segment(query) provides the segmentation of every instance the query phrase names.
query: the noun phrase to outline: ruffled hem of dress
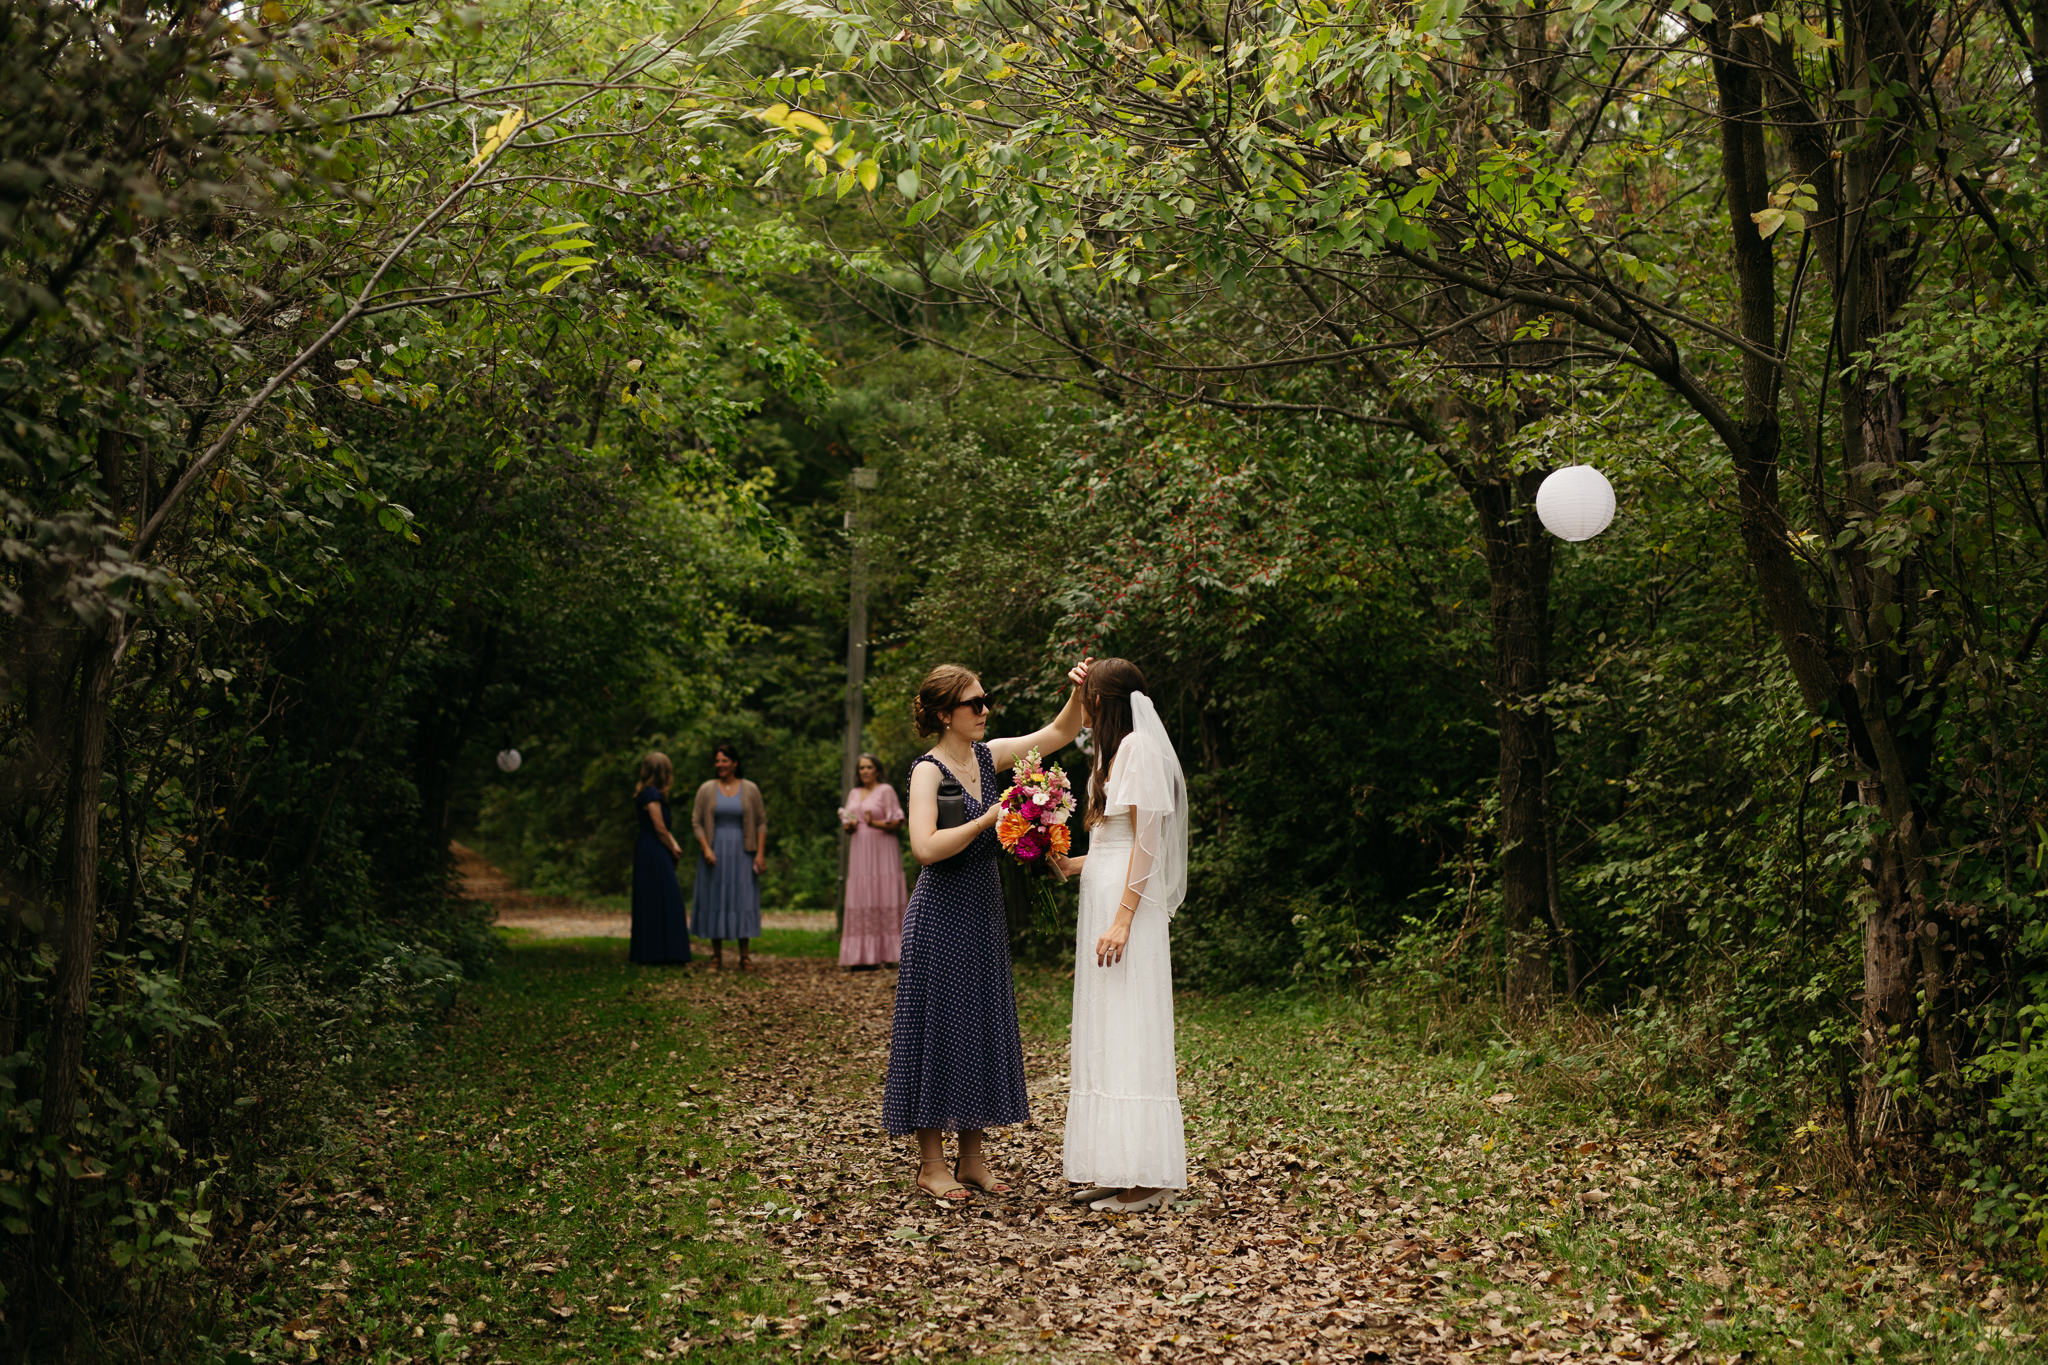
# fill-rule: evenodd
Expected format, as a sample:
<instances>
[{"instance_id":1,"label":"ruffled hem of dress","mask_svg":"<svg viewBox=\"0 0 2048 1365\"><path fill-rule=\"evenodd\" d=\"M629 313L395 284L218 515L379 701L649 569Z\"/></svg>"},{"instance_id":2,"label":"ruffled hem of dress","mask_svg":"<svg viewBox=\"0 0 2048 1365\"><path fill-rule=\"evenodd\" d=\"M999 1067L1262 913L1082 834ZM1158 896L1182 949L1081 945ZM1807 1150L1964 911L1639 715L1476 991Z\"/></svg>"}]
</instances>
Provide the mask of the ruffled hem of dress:
<instances>
[{"instance_id":1,"label":"ruffled hem of dress","mask_svg":"<svg viewBox=\"0 0 2048 1365\"><path fill-rule=\"evenodd\" d=\"M1084 1092L1069 1095L1063 1163L1066 1180L1117 1188L1187 1188L1185 1121L1178 1100L1159 1097L1115 1098Z\"/></svg>"},{"instance_id":2,"label":"ruffled hem of dress","mask_svg":"<svg viewBox=\"0 0 2048 1365\"><path fill-rule=\"evenodd\" d=\"M900 961L900 942L881 935L844 935L838 965L845 966L880 964Z\"/></svg>"},{"instance_id":3,"label":"ruffled hem of dress","mask_svg":"<svg viewBox=\"0 0 2048 1365\"><path fill-rule=\"evenodd\" d=\"M760 913L756 910L749 917L735 913L722 916L693 916L691 926L693 937L715 939L753 939L761 936Z\"/></svg>"}]
</instances>

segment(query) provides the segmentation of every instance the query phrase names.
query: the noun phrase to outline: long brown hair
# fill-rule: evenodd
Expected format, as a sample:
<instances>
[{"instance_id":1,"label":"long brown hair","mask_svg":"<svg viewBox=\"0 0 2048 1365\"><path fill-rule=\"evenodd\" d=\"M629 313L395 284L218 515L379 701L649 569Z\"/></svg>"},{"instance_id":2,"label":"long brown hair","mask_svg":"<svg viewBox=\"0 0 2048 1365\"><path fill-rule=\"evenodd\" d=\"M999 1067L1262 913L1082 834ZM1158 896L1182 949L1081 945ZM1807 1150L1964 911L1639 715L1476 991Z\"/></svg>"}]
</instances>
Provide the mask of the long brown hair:
<instances>
[{"instance_id":1,"label":"long brown hair","mask_svg":"<svg viewBox=\"0 0 2048 1365\"><path fill-rule=\"evenodd\" d=\"M1105 818L1106 783L1119 749L1134 727L1130 694L1148 691L1144 676L1136 665L1122 658L1108 658L1090 663L1083 696L1089 713L1094 748L1086 825L1093 825Z\"/></svg>"},{"instance_id":2,"label":"long brown hair","mask_svg":"<svg viewBox=\"0 0 2048 1365\"><path fill-rule=\"evenodd\" d=\"M970 669L954 664L942 664L931 669L925 677L912 704L913 719L917 734L922 738L936 737L945 729L941 714L954 708L967 688L981 680Z\"/></svg>"},{"instance_id":3,"label":"long brown hair","mask_svg":"<svg viewBox=\"0 0 2048 1365\"><path fill-rule=\"evenodd\" d=\"M673 780L673 770L671 761L666 754L651 750L641 761L635 790L636 794L651 785L666 793L670 790Z\"/></svg>"}]
</instances>

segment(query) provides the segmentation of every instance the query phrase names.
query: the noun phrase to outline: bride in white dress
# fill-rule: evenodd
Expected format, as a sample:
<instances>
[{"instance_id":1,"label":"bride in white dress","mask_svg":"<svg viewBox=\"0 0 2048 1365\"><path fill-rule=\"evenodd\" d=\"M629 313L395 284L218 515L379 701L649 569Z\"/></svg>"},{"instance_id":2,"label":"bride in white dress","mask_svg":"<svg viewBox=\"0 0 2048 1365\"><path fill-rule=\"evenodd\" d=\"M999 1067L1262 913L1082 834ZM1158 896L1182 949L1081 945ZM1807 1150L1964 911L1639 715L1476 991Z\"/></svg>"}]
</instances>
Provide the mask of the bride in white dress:
<instances>
[{"instance_id":1,"label":"bride in white dress","mask_svg":"<svg viewBox=\"0 0 2048 1365\"><path fill-rule=\"evenodd\" d=\"M1178 1095L1168 922L1185 896L1188 841L1187 795L1183 771L1137 667L1124 659L1108 659L1092 664L1082 695L1095 747L1088 802L1089 849L1083 858L1058 860L1057 870L1081 876L1064 1162L1066 1179L1084 1187L1072 1199L1100 1211L1134 1213L1158 1207L1187 1185L1184 1123Z\"/></svg>"}]
</instances>

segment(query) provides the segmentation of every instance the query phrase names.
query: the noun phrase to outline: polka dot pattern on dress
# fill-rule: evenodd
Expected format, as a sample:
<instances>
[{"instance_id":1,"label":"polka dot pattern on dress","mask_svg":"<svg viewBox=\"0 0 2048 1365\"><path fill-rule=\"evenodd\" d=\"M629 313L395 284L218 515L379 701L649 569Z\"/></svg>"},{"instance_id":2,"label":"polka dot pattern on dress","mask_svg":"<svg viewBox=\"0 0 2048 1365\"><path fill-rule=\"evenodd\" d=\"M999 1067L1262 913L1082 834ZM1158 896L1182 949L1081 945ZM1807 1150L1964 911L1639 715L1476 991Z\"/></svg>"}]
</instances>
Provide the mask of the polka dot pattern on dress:
<instances>
[{"instance_id":1,"label":"polka dot pattern on dress","mask_svg":"<svg viewBox=\"0 0 2048 1365\"><path fill-rule=\"evenodd\" d=\"M922 869L905 913L890 1057L883 1099L883 1124L889 1133L900 1136L922 1129L972 1131L1027 1121L1029 1110L995 834L986 829L961 854ZM1000 791L991 749L976 743L980 782L962 783L968 820L977 819L988 810L979 793ZM930 762L947 771L936 757L926 753L912 764Z\"/></svg>"}]
</instances>

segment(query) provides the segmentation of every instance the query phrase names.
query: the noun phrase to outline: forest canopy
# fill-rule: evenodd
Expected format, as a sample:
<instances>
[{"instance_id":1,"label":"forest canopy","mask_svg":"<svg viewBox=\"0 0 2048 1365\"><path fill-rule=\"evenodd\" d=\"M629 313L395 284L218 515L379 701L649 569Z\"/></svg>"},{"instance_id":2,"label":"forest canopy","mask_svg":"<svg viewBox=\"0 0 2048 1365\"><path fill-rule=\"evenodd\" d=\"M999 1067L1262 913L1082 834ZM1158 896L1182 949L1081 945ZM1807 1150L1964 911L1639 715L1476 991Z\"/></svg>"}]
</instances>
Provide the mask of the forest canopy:
<instances>
[{"instance_id":1,"label":"forest canopy","mask_svg":"<svg viewBox=\"0 0 2048 1365\"><path fill-rule=\"evenodd\" d=\"M834 904L848 578L858 545L871 620L865 740L897 774L916 750L906 700L930 664L965 662L1032 724L1077 653L1141 662L1194 789L1194 863L1174 956L1186 987L1363 991L1401 1017L1488 1019L1513 1032L1576 1016L1657 1040L1667 1083L1770 1143L1826 1141L1853 1178L1907 1194L1960 1187L1974 1237L1996 1253L2048 1234L2048 1073L2033 1062L2048 980L2047 422L2042 406L2048 26L2011 6L1584 0L1577 4L899 3L241 6L0 0L0 679L6 761L0 795L0 1335L161 1355L199 1329L180 1304L327 1121L489 966L491 935L450 882L449 840L471 840L536 889L617 895L630 868L626 795L641 753L665 748L694 782L719 740L740 744L773 814L771 901ZM1604 536L1567 545L1533 513L1545 477L1576 463L1603 470L1621 505ZM1060 950L1051 924L1018 951Z\"/></svg>"}]
</instances>

